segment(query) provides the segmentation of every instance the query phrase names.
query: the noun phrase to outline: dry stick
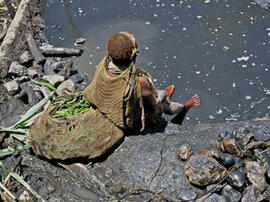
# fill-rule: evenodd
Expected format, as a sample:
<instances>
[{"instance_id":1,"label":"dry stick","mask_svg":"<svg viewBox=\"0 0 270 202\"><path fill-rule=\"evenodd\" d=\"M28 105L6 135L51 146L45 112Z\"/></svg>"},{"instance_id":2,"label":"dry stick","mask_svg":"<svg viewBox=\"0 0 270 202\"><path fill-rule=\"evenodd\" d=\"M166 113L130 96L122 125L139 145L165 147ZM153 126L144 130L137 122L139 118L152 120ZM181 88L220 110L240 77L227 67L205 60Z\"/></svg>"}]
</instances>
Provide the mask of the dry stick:
<instances>
[{"instance_id":1,"label":"dry stick","mask_svg":"<svg viewBox=\"0 0 270 202\"><path fill-rule=\"evenodd\" d=\"M45 62L45 58L42 54L37 46L36 42L31 32L26 32L25 35L26 39L30 49L30 51L32 54L35 60L38 64L41 64Z\"/></svg>"},{"instance_id":2,"label":"dry stick","mask_svg":"<svg viewBox=\"0 0 270 202\"><path fill-rule=\"evenodd\" d=\"M0 32L0 42L2 42L7 33L9 25L7 24L9 24L7 19L5 19L3 25L3 30L1 34Z\"/></svg>"},{"instance_id":3,"label":"dry stick","mask_svg":"<svg viewBox=\"0 0 270 202\"><path fill-rule=\"evenodd\" d=\"M8 11L11 17L13 18L15 15L15 10L11 4L11 1L9 0L4 0L5 4L8 9Z\"/></svg>"},{"instance_id":4,"label":"dry stick","mask_svg":"<svg viewBox=\"0 0 270 202\"><path fill-rule=\"evenodd\" d=\"M160 151L160 160L159 164L157 168L153 174L149 184L149 188L150 187L152 182L156 176L160 169L161 165L163 161L163 152L167 137L168 136L165 136L164 141L162 147Z\"/></svg>"},{"instance_id":5,"label":"dry stick","mask_svg":"<svg viewBox=\"0 0 270 202\"><path fill-rule=\"evenodd\" d=\"M39 47L40 51L46 56L64 57L75 56L80 56L82 54L83 50L79 49L68 48L56 47L47 47L41 46L43 47Z\"/></svg>"}]
</instances>

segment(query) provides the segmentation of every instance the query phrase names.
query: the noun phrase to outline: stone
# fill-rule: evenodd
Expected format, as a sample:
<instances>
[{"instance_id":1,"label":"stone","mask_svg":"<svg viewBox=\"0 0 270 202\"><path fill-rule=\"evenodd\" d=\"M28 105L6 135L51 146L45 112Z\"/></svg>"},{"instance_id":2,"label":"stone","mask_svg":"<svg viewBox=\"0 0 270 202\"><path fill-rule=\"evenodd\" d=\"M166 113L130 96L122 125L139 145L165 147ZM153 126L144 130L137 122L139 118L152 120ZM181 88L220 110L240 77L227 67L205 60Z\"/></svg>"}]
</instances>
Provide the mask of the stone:
<instances>
[{"instance_id":1,"label":"stone","mask_svg":"<svg viewBox=\"0 0 270 202\"><path fill-rule=\"evenodd\" d=\"M76 74L69 77L69 79L70 79L75 83L80 83L84 81L84 79L81 75L80 77L80 74Z\"/></svg>"},{"instance_id":2,"label":"stone","mask_svg":"<svg viewBox=\"0 0 270 202\"><path fill-rule=\"evenodd\" d=\"M268 8L270 5L270 0L255 0L255 1L261 8L268 9Z\"/></svg>"},{"instance_id":3,"label":"stone","mask_svg":"<svg viewBox=\"0 0 270 202\"><path fill-rule=\"evenodd\" d=\"M38 77L38 71L34 68L28 68L27 71L27 75L30 76L28 77L32 79L36 77L37 75Z\"/></svg>"},{"instance_id":4,"label":"stone","mask_svg":"<svg viewBox=\"0 0 270 202\"><path fill-rule=\"evenodd\" d=\"M63 67L64 62L62 61L58 62L60 61L56 61L53 59L47 59L44 65L43 70L44 68L44 73L47 75L52 75L56 73L54 72L60 71Z\"/></svg>"},{"instance_id":5,"label":"stone","mask_svg":"<svg viewBox=\"0 0 270 202\"><path fill-rule=\"evenodd\" d=\"M211 193L220 192L224 186L225 185L219 184L213 184L206 187L206 192L210 191Z\"/></svg>"},{"instance_id":6,"label":"stone","mask_svg":"<svg viewBox=\"0 0 270 202\"><path fill-rule=\"evenodd\" d=\"M234 136L232 132L233 131L223 130L225 131L221 131L219 134L219 140L227 139L231 139L235 137Z\"/></svg>"},{"instance_id":7,"label":"stone","mask_svg":"<svg viewBox=\"0 0 270 202\"><path fill-rule=\"evenodd\" d=\"M17 81L18 84L22 84L21 83L26 81L29 80L28 76L21 76L23 77L19 77L13 80Z\"/></svg>"},{"instance_id":8,"label":"stone","mask_svg":"<svg viewBox=\"0 0 270 202\"><path fill-rule=\"evenodd\" d=\"M178 198L182 200L187 201L195 200L197 196L197 195L196 193L192 191L187 189L182 189L184 190L180 190L178 193Z\"/></svg>"},{"instance_id":9,"label":"stone","mask_svg":"<svg viewBox=\"0 0 270 202\"><path fill-rule=\"evenodd\" d=\"M242 188L246 181L244 169L240 168L240 169L235 170L228 174L227 179L227 180L229 184L230 185L235 188L238 189Z\"/></svg>"},{"instance_id":10,"label":"stone","mask_svg":"<svg viewBox=\"0 0 270 202\"><path fill-rule=\"evenodd\" d=\"M60 84L56 90L56 93L59 95L61 95L65 92L74 92L75 90L75 83L73 81L69 79L70 80L67 80Z\"/></svg>"},{"instance_id":11,"label":"stone","mask_svg":"<svg viewBox=\"0 0 270 202\"><path fill-rule=\"evenodd\" d=\"M266 164L261 165L261 164L256 161L251 161L247 160L246 162L245 160L245 171L248 179L254 186L256 188L261 192L262 192L266 189L267 185L265 177L266 169Z\"/></svg>"},{"instance_id":12,"label":"stone","mask_svg":"<svg viewBox=\"0 0 270 202\"><path fill-rule=\"evenodd\" d=\"M220 195L219 195L215 193L211 195L204 200L202 201L207 202L230 202L227 198L227 197Z\"/></svg>"},{"instance_id":13,"label":"stone","mask_svg":"<svg viewBox=\"0 0 270 202\"><path fill-rule=\"evenodd\" d=\"M20 84L21 91L20 94L19 94L14 97L19 98L21 98L25 96L27 96L28 104L31 106L33 106L38 103L41 98L42 98L39 94L34 92L32 85L33 87L33 85L31 81L30 81Z\"/></svg>"},{"instance_id":14,"label":"stone","mask_svg":"<svg viewBox=\"0 0 270 202\"><path fill-rule=\"evenodd\" d=\"M20 62L15 61L11 63L8 73L16 76L23 76L25 73L27 69L27 68L19 63Z\"/></svg>"},{"instance_id":15,"label":"stone","mask_svg":"<svg viewBox=\"0 0 270 202\"><path fill-rule=\"evenodd\" d=\"M41 78L46 81L47 81L53 85L55 86L56 85L64 81L64 77L60 75L55 74L53 75L45 75Z\"/></svg>"},{"instance_id":16,"label":"stone","mask_svg":"<svg viewBox=\"0 0 270 202\"><path fill-rule=\"evenodd\" d=\"M86 40L87 39L81 37L75 40L75 46L77 46L81 44L84 44Z\"/></svg>"},{"instance_id":17,"label":"stone","mask_svg":"<svg viewBox=\"0 0 270 202\"><path fill-rule=\"evenodd\" d=\"M206 186L213 183L220 181L226 174L227 169L220 164L213 158L204 155L198 154L199 155L194 155L190 157L185 166L185 173L189 181L194 184L200 186Z\"/></svg>"},{"instance_id":18,"label":"stone","mask_svg":"<svg viewBox=\"0 0 270 202\"><path fill-rule=\"evenodd\" d=\"M268 201L270 201L270 185L268 185L268 186L264 192L263 193L263 198Z\"/></svg>"},{"instance_id":19,"label":"stone","mask_svg":"<svg viewBox=\"0 0 270 202\"><path fill-rule=\"evenodd\" d=\"M235 165L235 159L233 155L225 153L221 154L223 155L223 159L222 157L223 162L222 163L226 168L231 167L234 165Z\"/></svg>"},{"instance_id":20,"label":"stone","mask_svg":"<svg viewBox=\"0 0 270 202\"><path fill-rule=\"evenodd\" d=\"M19 201L22 202L29 202L34 200L32 199L27 191L24 191L19 197Z\"/></svg>"},{"instance_id":21,"label":"stone","mask_svg":"<svg viewBox=\"0 0 270 202\"><path fill-rule=\"evenodd\" d=\"M220 149L224 152L225 151L231 154L236 155L237 155L237 156L242 158L244 155L242 151L241 151L237 142L235 139L222 139L224 140L220 141L219 145Z\"/></svg>"},{"instance_id":22,"label":"stone","mask_svg":"<svg viewBox=\"0 0 270 202\"><path fill-rule=\"evenodd\" d=\"M242 197L241 202L256 202L261 201L263 200L263 196L260 194L259 190L257 190L253 185L249 185L251 186L246 187L243 192L242 195Z\"/></svg>"},{"instance_id":23,"label":"stone","mask_svg":"<svg viewBox=\"0 0 270 202\"><path fill-rule=\"evenodd\" d=\"M228 197L226 198L230 199L231 202L236 202L240 201L241 197L241 192L240 192L233 188L229 185L226 185L222 190L222 192L221 192L223 196Z\"/></svg>"},{"instance_id":24,"label":"stone","mask_svg":"<svg viewBox=\"0 0 270 202\"><path fill-rule=\"evenodd\" d=\"M202 150L198 153L201 154L211 157L215 158L217 160L222 160L223 157L221 152L219 150L215 149L212 149L208 150Z\"/></svg>"},{"instance_id":25,"label":"stone","mask_svg":"<svg viewBox=\"0 0 270 202\"><path fill-rule=\"evenodd\" d=\"M193 153L192 149L188 144L184 144L182 145L181 145L178 149L177 153L178 157L182 159L183 160L187 160Z\"/></svg>"},{"instance_id":26,"label":"stone","mask_svg":"<svg viewBox=\"0 0 270 202\"><path fill-rule=\"evenodd\" d=\"M254 133L249 133L245 135L237 141L238 145L242 148L243 148L249 143L253 140L255 140L256 142L257 138Z\"/></svg>"},{"instance_id":27,"label":"stone","mask_svg":"<svg viewBox=\"0 0 270 202\"><path fill-rule=\"evenodd\" d=\"M29 51L25 51L19 58L20 65L21 64L25 65L31 63L34 59L32 55Z\"/></svg>"},{"instance_id":28,"label":"stone","mask_svg":"<svg viewBox=\"0 0 270 202\"><path fill-rule=\"evenodd\" d=\"M17 81L15 80L11 80L13 81L10 81L4 84L4 86L9 94L13 95L17 93L19 89L19 85Z\"/></svg>"}]
</instances>

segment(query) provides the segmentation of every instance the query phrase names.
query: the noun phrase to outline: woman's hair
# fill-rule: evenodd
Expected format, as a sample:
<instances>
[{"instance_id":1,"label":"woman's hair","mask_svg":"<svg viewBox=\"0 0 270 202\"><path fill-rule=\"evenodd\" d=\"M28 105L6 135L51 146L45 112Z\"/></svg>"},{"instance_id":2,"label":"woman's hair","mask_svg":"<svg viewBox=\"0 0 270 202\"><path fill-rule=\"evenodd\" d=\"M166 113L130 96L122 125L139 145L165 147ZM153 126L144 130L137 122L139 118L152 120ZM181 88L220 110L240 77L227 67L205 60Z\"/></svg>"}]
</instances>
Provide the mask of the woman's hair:
<instances>
[{"instance_id":1,"label":"woman's hair","mask_svg":"<svg viewBox=\"0 0 270 202\"><path fill-rule=\"evenodd\" d=\"M108 54L112 59L114 63L121 64L129 64L133 61L134 57L134 50L136 50L137 52L136 45L131 39L125 32L118 32L120 33L113 34L109 39L107 45L107 50ZM135 38L131 33L127 33L130 34Z\"/></svg>"}]
</instances>

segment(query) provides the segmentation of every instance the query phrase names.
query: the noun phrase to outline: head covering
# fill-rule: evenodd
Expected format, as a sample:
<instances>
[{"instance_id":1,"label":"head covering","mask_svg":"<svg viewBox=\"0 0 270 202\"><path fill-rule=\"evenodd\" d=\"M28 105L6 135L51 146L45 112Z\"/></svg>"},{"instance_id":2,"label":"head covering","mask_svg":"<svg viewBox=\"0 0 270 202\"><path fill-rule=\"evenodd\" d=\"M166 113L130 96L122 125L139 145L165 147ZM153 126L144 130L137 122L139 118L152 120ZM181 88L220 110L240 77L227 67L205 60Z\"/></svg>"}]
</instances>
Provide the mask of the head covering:
<instances>
[{"instance_id":1,"label":"head covering","mask_svg":"<svg viewBox=\"0 0 270 202\"><path fill-rule=\"evenodd\" d=\"M109 39L107 45L107 51L108 55L115 63L122 64L128 64L132 62L135 58L133 58L137 55L138 51L137 48L136 39L132 33L128 32L119 32L117 33L112 35Z\"/></svg>"}]
</instances>

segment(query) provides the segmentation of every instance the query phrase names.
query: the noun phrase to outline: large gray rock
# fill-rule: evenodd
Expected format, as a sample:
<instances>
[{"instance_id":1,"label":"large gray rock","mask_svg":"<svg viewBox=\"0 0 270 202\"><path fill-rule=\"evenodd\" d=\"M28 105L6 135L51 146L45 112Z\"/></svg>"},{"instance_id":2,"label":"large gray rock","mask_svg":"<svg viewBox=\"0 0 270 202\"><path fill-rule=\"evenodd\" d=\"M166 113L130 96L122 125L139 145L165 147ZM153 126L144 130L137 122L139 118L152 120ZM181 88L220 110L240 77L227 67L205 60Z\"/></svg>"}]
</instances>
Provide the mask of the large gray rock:
<instances>
[{"instance_id":1,"label":"large gray rock","mask_svg":"<svg viewBox=\"0 0 270 202\"><path fill-rule=\"evenodd\" d=\"M15 61L11 63L8 73L12 74L16 76L23 76L26 72L27 68L19 63L20 62Z\"/></svg>"},{"instance_id":2,"label":"large gray rock","mask_svg":"<svg viewBox=\"0 0 270 202\"><path fill-rule=\"evenodd\" d=\"M67 80L61 83L56 90L56 93L59 95L63 95L65 91L66 92L71 92L71 93L75 91L75 83L70 79L68 80Z\"/></svg>"},{"instance_id":3,"label":"large gray rock","mask_svg":"<svg viewBox=\"0 0 270 202\"><path fill-rule=\"evenodd\" d=\"M13 95L17 93L19 89L19 85L17 81L15 80L11 80L13 81L10 81L4 84L4 86L9 94Z\"/></svg>"},{"instance_id":4,"label":"large gray rock","mask_svg":"<svg viewBox=\"0 0 270 202\"><path fill-rule=\"evenodd\" d=\"M222 195L226 196L229 200L230 199L231 202L238 202L241 198L241 193L238 191L232 188L230 185L226 185L223 189L222 191Z\"/></svg>"},{"instance_id":5,"label":"large gray rock","mask_svg":"<svg viewBox=\"0 0 270 202\"><path fill-rule=\"evenodd\" d=\"M19 58L19 59L20 64L24 64L22 65L27 64L28 64L34 60L32 59L34 59L32 55L29 51L25 51Z\"/></svg>"},{"instance_id":6,"label":"large gray rock","mask_svg":"<svg viewBox=\"0 0 270 202\"><path fill-rule=\"evenodd\" d=\"M186 125L181 126L170 124L165 128L159 127L148 131L142 135L126 136L123 143L111 153L98 160L94 161L92 165L82 165L75 167L67 167L67 170L38 158L27 151L23 152L22 166L24 167L22 175L34 190L41 191L43 197L50 201L87 201L91 200L84 198L86 193L94 200L95 197L108 201L112 199L119 199L133 201L147 201L151 200L162 201L157 195L144 191L136 191L139 190L148 190L159 193L168 198L179 198L182 190L187 189L195 193L200 197L204 191L191 185L185 176L184 167L184 163L177 157L177 150L179 146L185 143L190 144L196 154L203 149L209 149L216 147L218 135L225 127L229 126L235 129L247 125L255 131L261 131L261 136L270 137L270 122L258 122L246 121L227 124L208 124ZM41 187L53 187L49 194ZM225 200L225 197L218 196L219 200ZM210 197L213 194L209 194L206 198ZM91 193L85 192L85 189L91 192ZM213 198L217 197L214 194ZM82 190L78 189L79 186Z\"/></svg>"},{"instance_id":7,"label":"large gray rock","mask_svg":"<svg viewBox=\"0 0 270 202\"><path fill-rule=\"evenodd\" d=\"M64 81L64 77L60 75L55 74L53 75L45 75L41 78L46 81L47 81L53 85L56 85Z\"/></svg>"}]
</instances>

